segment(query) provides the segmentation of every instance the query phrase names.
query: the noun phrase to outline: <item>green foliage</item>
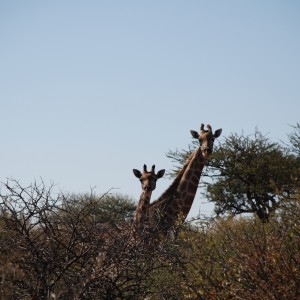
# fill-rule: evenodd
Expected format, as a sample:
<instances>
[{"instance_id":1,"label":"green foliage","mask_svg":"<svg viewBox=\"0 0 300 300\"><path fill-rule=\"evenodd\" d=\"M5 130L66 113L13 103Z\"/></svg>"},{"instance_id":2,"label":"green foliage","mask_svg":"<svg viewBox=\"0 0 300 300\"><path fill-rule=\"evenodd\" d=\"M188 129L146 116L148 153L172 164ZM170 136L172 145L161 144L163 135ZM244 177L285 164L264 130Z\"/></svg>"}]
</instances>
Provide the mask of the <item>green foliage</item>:
<instances>
[{"instance_id":1,"label":"green foliage","mask_svg":"<svg viewBox=\"0 0 300 300\"><path fill-rule=\"evenodd\" d=\"M294 196L292 175L297 173L297 162L294 156L288 153L283 147L278 144L270 142L271 141L257 132L253 137L249 136L246 137L233 134L226 138L222 146L218 148L214 155L211 165L215 170L215 180L212 184L208 185L207 192L208 199L216 204L216 211L218 215L226 213L238 214L243 213L256 213L259 218L264 221L268 221L270 217L279 206L282 200Z\"/></svg>"}]
</instances>

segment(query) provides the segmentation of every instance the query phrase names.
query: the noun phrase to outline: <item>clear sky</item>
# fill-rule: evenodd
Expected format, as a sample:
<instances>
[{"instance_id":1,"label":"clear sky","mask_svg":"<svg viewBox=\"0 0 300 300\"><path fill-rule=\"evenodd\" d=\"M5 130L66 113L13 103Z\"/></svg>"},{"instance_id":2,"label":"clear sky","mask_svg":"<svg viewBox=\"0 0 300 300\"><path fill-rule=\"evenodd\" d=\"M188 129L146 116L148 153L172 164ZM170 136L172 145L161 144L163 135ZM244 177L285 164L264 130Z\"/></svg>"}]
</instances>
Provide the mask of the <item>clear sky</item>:
<instances>
[{"instance_id":1,"label":"clear sky","mask_svg":"<svg viewBox=\"0 0 300 300\"><path fill-rule=\"evenodd\" d=\"M171 169L174 163L165 156L169 150L186 149L191 140L189 129L198 129L201 123L210 123L214 129L223 128L223 137L235 132L249 134L257 128L274 141L285 140L293 125L300 121L300 2L295 0L211 1L206 0L182 1L171 0L149 1L75 1L7 1L1 0L0 5L0 122L1 137L0 158L0 182L12 177L26 184L42 178L46 184L55 183L58 189L68 192L84 193L93 188L96 193L101 194L112 188L117 192L138 199L141 191L140 183L133 175L132 168L142 169L144 163L150 166L156 163L156 169ZM171 182L167 177L159 180L152 199L157 198ZM207 211L201 197L197 196L190 216Z\"/></svg>"}]
</instances>

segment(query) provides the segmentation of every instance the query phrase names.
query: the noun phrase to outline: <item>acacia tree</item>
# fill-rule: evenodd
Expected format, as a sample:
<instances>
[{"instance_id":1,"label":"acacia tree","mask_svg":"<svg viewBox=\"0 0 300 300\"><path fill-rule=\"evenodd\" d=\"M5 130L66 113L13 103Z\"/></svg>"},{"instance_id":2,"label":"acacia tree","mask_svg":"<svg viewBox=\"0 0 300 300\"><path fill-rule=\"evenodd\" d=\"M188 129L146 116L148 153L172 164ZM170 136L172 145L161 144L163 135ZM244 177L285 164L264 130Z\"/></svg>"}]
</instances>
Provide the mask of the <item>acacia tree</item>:
<instances>
[{"instance_id":1,"label":"acacia tree","mask_svg":"<svg viewBox=\"0 0 300 300\"><path fill-rule=\"evenodd\" d=\"M207 169L203 174L211 179L210 183L206 183L206 191L205 195L207 199L215 204L215 211L217 215L231 214L235 215L245 213L255 213L262 221L267 222L270 217L279 206L283 199L290 199L295 193L295 185L293 179L298 174L299 161L295 155L290 151L277 143L274 143L257 131L254 135L248 136L232 134L228 137L223 138L223 142L217 147L212 155ZM181 164L185 157L194 149L191 145L189 151L175 152L169 152L168 156Z\"/></svg>"}]
</instances>

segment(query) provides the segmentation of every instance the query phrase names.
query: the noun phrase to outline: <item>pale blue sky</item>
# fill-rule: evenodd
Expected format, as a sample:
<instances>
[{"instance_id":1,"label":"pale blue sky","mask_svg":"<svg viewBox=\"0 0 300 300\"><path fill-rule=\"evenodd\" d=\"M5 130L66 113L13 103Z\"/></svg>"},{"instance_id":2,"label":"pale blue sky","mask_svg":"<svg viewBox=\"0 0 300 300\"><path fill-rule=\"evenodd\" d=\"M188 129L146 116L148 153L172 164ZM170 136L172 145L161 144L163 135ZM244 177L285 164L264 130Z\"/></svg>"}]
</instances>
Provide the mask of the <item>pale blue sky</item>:
<instances>
[{"instance_id":1,"label":"pale blue sky","mask_svg":"<svg viewBox=\"0 0 300 300\"><path fill-rule=\"evenodd\" d=\"M131 196L137 200L141 191L140 184L132 173L132 168L141 169L144 163L171 170L173 163L165 156L169 150L186 149L191 140L189 129L198 129L201 123L211 123L214 129L223 127L223 137L233 132L249 134L254 132L255 127L275 141L284 140L291 129L290 125L300 122L300 2L268 0L248 1L76 1L28 1L0 1L0 110L1 114L0 181L5 181L7 177L16 179L25 184L41 178L48 184L52 182L65 192L88 192L92 186L99 195L113 187L120 193ZM159 180L153 199L157 198L170 183L169 178ZM208 210L197 195L191 216Z\"/></svg>"}]
</instances>

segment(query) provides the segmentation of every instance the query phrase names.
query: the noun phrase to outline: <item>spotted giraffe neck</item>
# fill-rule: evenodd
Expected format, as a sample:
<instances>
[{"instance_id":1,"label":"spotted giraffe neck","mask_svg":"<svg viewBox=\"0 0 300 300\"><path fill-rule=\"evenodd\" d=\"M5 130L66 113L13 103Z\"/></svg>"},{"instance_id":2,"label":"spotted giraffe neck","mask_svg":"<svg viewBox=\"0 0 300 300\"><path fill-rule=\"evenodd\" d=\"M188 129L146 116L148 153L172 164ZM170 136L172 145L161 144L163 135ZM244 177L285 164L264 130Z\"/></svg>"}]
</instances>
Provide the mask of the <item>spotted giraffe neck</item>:
<instances>
[{"instance_id":1,"label":"spotted giraffe neck","mask_svg":"<svg viewBox=\"0 0 300 300\"><path fill-rule=\"evenodd\" d=\"M193 157L196 152L196 149L187 159L184 165L180 171L178 173L172 183L163 193L158 199L154 201L150 204L149 208L156 207L157 209L160 205L164 205L164 204L168 198L169 200L169 195L174 194L176 191L183 176L189 164Z\"/></svg>"},{"instance_id":2,"label":"spotted giraffe neck","mask_svg":"<svg viewBox=\"0 0 300 300\"><path fill-rule=\"evenodd\" d=\"M181 171L180 171L171 185L157 200L150 204L149 209L149 215L151 218L155 218L158 226L168 229L176 223L180 216L180 222L183 222L187 216L193 203L203 169L207 161L207 159L203 156L201 147L199 146L189 157L186 162Z\"/></svg>"},{"instance_id":3,"label":"spotted giraffe neck","mask_svg":"<svg viewBox=\"0 0 300 300\"><path fill-rule=\"evenodd\" d=\"M203 156L201 146L196 151L192 159L188 165L186 170L183 175L177 189L177 195L175 199L174 207L175 213L179 215L181 222L185 221L188 215L193 203L199 184L203 169L207 162L207 158ZM179 213L175 210L178 206Z\"/></svg>"},{"instance_id":4,"label":"spotted giraffe neck","mask_svg":"<svg viewBox=\"0 0 300 300\"><path fill-rule=\"evenodd\" d=\"M140 197L137 207L136 212L134 217L134 221L136 224L140 224L145 221L147 220L148 215L148 211L152 193L152 191L147 191L143 190Z\"/></svg>"}]
</instances>

